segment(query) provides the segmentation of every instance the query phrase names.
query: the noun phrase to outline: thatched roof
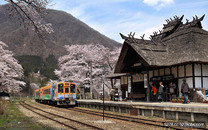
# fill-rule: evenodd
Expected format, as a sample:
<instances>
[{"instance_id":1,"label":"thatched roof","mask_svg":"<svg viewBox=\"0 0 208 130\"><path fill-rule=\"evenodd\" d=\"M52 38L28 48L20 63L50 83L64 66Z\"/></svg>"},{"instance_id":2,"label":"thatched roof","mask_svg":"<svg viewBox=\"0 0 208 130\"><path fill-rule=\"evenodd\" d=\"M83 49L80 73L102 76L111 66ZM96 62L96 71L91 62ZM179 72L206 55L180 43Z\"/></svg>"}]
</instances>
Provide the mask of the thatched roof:
<instances>
[{"instance_id":1,"label":"thatched roof","mask_svg":"<svg viewBox=\"0 0 208 130\"><path fill-rule=\"evenodd\" d=\"M133 49L143 61L148 66L170 66L190 62L201 62L208 63L208 32L202 29L201 21L204 19L204 14L201 18L193 17L193 21L184 23L182 23L183 16L179 18L175 15L173 20L166 20L168 24L164 24L163 30L158 33L154 31L154 35L151 35L150 40L144 40L142 36L141 39L136 38L130 33L129 37L120 34L123 39L125 39L123 47L117 64L115 70L115 72L119 73L123 62L125 56L128 50L127 48L133 48Z\"/></svg>"}]
</instances>

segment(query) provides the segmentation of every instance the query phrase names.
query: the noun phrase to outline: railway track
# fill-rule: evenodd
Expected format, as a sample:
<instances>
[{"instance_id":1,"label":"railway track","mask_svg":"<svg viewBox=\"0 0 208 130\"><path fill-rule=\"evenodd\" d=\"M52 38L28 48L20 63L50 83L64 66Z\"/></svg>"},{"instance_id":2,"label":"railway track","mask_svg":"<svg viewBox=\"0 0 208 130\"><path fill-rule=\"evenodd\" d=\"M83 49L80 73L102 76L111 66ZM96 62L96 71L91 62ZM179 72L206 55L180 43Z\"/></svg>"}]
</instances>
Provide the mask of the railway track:
<instances>
[{"instance_id":1,"label":"railway track","mask_svg":"<svg viewBox=\"0 0 208 130\"><path fill-rule=\"evenodd\" d=\"M88 124L75 120L71 119L70 118L59 115L49 112L46 111L37 107L35 107L26 103L23 101L24 102L20 102L20 105L29 110L43 117L53 121L59 124L64 125L64 126L74 130L83 129L91 129L100 130L104 130L104 129ZM62 119L66 120L64 122L58 121L61 119ZM58 117L59 119L55 119ZM67 120L67 124L66 122ZM75 125L76 124L78 125Z\"/></svg>"},{"instance_id":2,"label":"railway track","mask_svg":"<svg viewBox=\"0 0 208 130\"><path fill-rule=\"evenodd\" d=\"M166 126L163 124L168 122L163 121L159 121L148 119L141 118L137 117L131 117L123 115L109 113L105 113L105 118L112 119L120 120L130 122L146 125L153 126L160 128L167 128L180 130L187 129L195 129L193 128L186 128L170 126ZM101 112L93 110L88 110L81 108L76 108L78 107L72 108L68 108L66 109L62 108L58 108L53 106L42 104L41 105L47 106L49 108L53 109L57 109L59 111L61 110L62 111L66 110L66 112L72 111L74 112L78 112L80 113L92 115L101 117L103 116L103 112ZM208 130L207 128L196 128L199 129L203 129Z\"/></svg>"},{"instance_id":3,"label":"railway track","mask_svg":"<svg viewBox=\"0 0 208 130\"><path fill-rule=\"evenodd\" d=\"M105 113L105 117L109 118L114 119L125 121L137 123L148 125L154 126L162 128L170 128L172 129L183 130L188 128L177 127L175 126L166 126L163 124L168 122L160 121L159 121L147 119L132 117L120 115L115 114ZM103 116L103 113L101 112L90 110L88 110L80 108L70 108L66 109L68 110L84 113L97 116ZM199 129L208 130L207 128L196 128Z\"/></svg>"}]
</instances>

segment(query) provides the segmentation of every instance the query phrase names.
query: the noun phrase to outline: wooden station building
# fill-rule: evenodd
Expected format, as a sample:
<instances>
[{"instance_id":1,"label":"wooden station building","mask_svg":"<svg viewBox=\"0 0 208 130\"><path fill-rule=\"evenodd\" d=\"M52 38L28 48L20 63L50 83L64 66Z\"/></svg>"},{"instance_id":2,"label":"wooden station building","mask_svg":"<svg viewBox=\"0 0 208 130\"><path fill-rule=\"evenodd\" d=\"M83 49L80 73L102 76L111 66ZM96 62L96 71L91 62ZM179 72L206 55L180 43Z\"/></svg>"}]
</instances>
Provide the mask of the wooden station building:
<instances>
[{"instance_id":1,"label":"wooden station building","mask_svg":"<svg viewBox=\"0 0 208 130\"><path fill-rule=\"evenodd\" d=\"M208 31L204 30L201 23L205 15L201 16L199 19L196 15L190 23L187 19L185 23L182 22L184 16L178 17L176 16L172 19L167 19L163 27L162 31L157 32L153 32L154 35L150 35L150 40L145 40L144 35L140 38L134 38L134 34L131 33L127 36L120 34L123 39L125 40L117 63L115 69L114 74L124 74L120 76L110 77L111 78L121 78L121 89L123 98L132 98L138 100L148 100L150 92L149 83L150 81L158 87L161 80L166 87L171 81L176 84L175 96L180 96L182 95L180 91L181 89L182 80L185 79L191 89L196 88L208 90Z\"/></svg>"}]
</instances>

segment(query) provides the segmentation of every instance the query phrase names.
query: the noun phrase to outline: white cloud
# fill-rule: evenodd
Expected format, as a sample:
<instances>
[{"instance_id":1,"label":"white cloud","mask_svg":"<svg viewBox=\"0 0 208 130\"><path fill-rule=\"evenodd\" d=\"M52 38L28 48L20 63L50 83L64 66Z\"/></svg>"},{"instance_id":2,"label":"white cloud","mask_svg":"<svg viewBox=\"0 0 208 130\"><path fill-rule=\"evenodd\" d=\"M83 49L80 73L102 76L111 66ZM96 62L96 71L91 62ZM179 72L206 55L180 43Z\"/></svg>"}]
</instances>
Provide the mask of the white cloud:
<instances>
[{"instance_id":1,"label":"white cloud","mask_svg":"<svg viewBox=\"0 0 208 130\"><path fill-rule=\"evenodd\" d=\"M119 33L121 33L127 36L130 32L135 32L135 38L140 38L144 33L145 35L145 39L149 39L149 37L152 33L153 35L153 31L157 31L162 29L162 23L164 22L164 18L162 17L154 16L146 14L141 12L138 12L134 14L129 13L123 14L121 18L120 19L116 19L110 22L103 24L97 23L99 22L89 20L87 23L93 28L100 31L100 32L113 39L122 43L123 43L123 41L120 36ZM153 20L154 22L154 23L152 22Z\"/></svg>"},{"instance_id":2,"label":"white cloud","mask_svg":"<svg viewBox=\"0 0 208 130\"><path fill-rule=\"evenodd\" d=\"M161 8L166 6L167 5L173 4L174 2L174 0L143 0L143 4L144 3L148 5L152 6L158 9L162 9Z\"/></svg>"}]
</instances>

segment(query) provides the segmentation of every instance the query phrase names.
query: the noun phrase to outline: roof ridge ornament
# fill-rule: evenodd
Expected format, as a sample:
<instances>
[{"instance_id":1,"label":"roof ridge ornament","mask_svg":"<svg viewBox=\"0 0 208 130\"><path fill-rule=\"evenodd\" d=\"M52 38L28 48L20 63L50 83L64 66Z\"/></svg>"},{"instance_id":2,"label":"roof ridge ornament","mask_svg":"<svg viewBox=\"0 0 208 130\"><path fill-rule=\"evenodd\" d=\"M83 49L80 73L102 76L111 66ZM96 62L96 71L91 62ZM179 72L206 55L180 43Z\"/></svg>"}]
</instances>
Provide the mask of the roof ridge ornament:
<instances>
[{"instance_id":1,"label":"roof ridge ornament","mask_svg":"<svg viewBox=\"0 0 208 130\"><path fill-rule=\"evenodd\" d=\"M119 33L122 39L132 41L136 43L136 39L134 38L135 32L133 34L131 31L129 35L128 33L128 37L124 35L121 33Z\"/></svg>"},{"instance_id":2,"label":"roof ridge ornament","mask_svg":"<svg viewBox=\"0 0 208 130\"><path fill-rule=\"evenodd\" d=\"M128 39L128 37L127 37L121 33L119 33L122 39Z\"/></svg>"},{"instance_id":3,"label":"roof ridge ornament","mask_svg":"<svg viewBox=\"0 0 208 130\"><path fill-rule=\"evenodd\" d=\"M188 18L187 20L186 18L186 24L190 23L189 22Z\"/></svg>"},{"instance_id":4,"label":"roof ridge ornament","mask_svg":"<svg viewBox=\"0 0 208 130\"><path fill-rule=\"evenodd\" d=\"M195 22L195 21L199 22L203 20L205 16L205 14L200 18L198 18L196 14L194 18L193 16L193 21L191 22Z\"/></svg>"},{"instance_id":5,"label":"roof ridge ornament","mask_svg":"<svg viewBox=\"0 0 208 130\"><path fill-rule=\"evenodd\" d=\"M140 36L143 41L144 39L145 34L141 35L143 36Z\"/></svg>"},{"instance_id":6,"label":"roof ridge ornament","mask_svg":"<svg viewBox=\"0 0 208 130\"><path fill-rule=\"evenodd\" d=\"M129 35L128 33L129 38L134 38L135 33L134 31L133 35L131 31Z\"/></svg>"},{"instance_id":7,"label":"roof ridge ornament","mask_svg":"<svg viewBox=\"0 0 208 130\"><path fill-rule=\"evenodd\" d=\"M204 19L205 15L205 13L203 16L199 18L197 15L193 16L193 20L189 22L188 18L187 20L186 18L186 23L182 25L179 29L184 29L190 27L195 27L193 26L197 27L202 28L201 21Z\"/></svg>"},{"instance_id":8,"label":"roof ridge ornament","mask_svg":"<svg viewBox=\"0 0 208 130\"><path fill-rule=\"evenodd\" d=\"M179 17L175 15L174 17L173 15L174 19L171 18L166 20L167 24L162 24L164 25L163 29L171 26L174 26L181 22L184 16L183 14L179 19Z\"/></svg>"}]
</instances>

